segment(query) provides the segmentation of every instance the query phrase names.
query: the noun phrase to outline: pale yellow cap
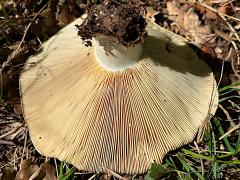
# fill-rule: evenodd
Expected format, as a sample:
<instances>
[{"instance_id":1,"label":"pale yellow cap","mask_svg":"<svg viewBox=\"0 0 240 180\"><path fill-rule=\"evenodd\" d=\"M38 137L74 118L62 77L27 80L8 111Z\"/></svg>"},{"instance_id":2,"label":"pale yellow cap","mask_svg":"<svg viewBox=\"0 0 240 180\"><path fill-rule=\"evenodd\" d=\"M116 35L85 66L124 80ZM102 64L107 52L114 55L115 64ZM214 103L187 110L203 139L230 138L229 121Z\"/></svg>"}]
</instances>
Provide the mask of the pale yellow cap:
<instances>
[{"instance_id":1,"label":"pale yellow cap","mask_svg":"<svg viewBox=\"0 0 240 180\"><path fill-rule=\"evenodd\" d=\"M98 65L95 58L95 48L84 46L81 39L77 34L76 24L80 24L83 21L79 18L64 28L45 43L42 50L36 55L29 58L20 78L20 87L25 120L28 126L33 144L40 153L49 157L54 157L72 164L80 170L99 172L107 168L118 173L131 174L145 173L153 162L160 163L168 152L192 141L200 127L207 118L210 112L214 115L218 102L218 94L213 74L208 66L189 48L185 39L160 27L149 19L147 28L148 36L144 42L142 59L136 64L126 70L117 72L108 72Z\"/></svg>"}]
</instances>

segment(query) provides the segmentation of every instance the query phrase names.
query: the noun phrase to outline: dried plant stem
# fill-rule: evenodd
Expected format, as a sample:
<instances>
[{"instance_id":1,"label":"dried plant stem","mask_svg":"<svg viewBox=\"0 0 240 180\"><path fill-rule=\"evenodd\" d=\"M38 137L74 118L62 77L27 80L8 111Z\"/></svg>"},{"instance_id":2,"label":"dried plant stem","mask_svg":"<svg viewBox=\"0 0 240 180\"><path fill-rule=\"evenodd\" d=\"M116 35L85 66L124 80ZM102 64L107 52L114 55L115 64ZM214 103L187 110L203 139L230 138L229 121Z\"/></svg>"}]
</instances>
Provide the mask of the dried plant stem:
<instances>
[{"instance_id":1,"label":"dried plant stem","mask_svg":"<svg viewBox=\"0 0 240 180\"><path fill-rule=\"evenodd\" d=\"M219 140L221 140L225 137L232 133L234 131L240 128L240 124L239 124L235 126L228 131L219 138Z\"/></svg>"},{"instance_id":2,"label":"dried plant stem","mask_svg":"<svg viewBox=\"0 0 240 180\"><path fill-rule=\"evenodd\" d=\"M14 133L21 127L23 127L24 124L21 124L21 125L4 134L0 136L0 139L6 138L5 137L10 135Z\"/></svg>"},{"instance_id":3,"label":"dried plant stem","mask_svg":"<svg viewBox=\"0 0 240 180\"><path fill-rule=\"evenodd\" d=\"M205 172L203 160L204 159L200 158L201 168L202 172L202 176L204 176L204 172ZM194 141L194 144L197 149L197 150L199 154L200 156L201 154L201 153L198 145L196 141Z\"/></svg>"},{"instance_id":4,"label":"dried plant stem","mask_svg":"<svg viewBox=\"0 0 240 180\"><path fill-rule=\"evenodd\" d=\"M211 7L204 3L197 3L200 5L216 13L223 19L230 29L239 42L240 44L240 37L236 31L228 21L226 18L226 17L230 18L230 16L228 16L225 14L223 14L219 12L215 9ZM237 64L240 65L240 59L239 50L235 42L233 41L231 41L231 43L233 46L237 54ZM236 20L240 21L240 20L235 18L235 20Z\"/></svg>"},{"instance_id":5,"label":"dried plant stem","mask_svg":"<svg viewBox=\"0 0 240 180\"><path fill-rule=\"evenodd\" d=\"M9 64L14 58L18 53L24 41L28 31L32 24L35 20L40 14L47 6L51 1L51 0L49 2L45 4L33 18L31 22L28 25L25 30L22 38L19 44L15 50L11 53L5 62L4 61L0 70L0 75L1 75L6 66L9 65ZM0 5L2 1L3 0L0 0Z\"/></svg>"}]
</instances>

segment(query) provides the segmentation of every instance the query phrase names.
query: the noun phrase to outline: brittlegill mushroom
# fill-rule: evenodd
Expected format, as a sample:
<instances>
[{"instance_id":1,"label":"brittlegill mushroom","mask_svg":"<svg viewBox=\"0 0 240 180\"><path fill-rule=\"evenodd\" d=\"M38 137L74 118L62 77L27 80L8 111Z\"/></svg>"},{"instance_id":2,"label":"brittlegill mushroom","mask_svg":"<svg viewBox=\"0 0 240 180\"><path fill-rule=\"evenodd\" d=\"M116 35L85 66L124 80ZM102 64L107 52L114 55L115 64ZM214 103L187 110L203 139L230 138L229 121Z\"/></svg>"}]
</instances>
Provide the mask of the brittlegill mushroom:
<instances>
[{"instance_id":1,"label":"brittlegill mushroom","mask_svg":"<svg viewBox=\"0 0 240 180\"><path fill-rule=\"evenodd\" d=\"M105 0L101 4L93 5L86 19L79 18L65 27L43 44L42 49L39 53L29 58L20 76L20 88L25 120L29 129L31 139L36 149L42 154L49 157L54 157L70 163L80 170L97 172L109 169L118 173L131 174L145 173L153 162L161 163L165 155L169 152L193 141L198 131L211 114L215 113L218 102L218 96L216 84L212 72L206 63L197 56L194 51L189 47L186 39L160 27L151 20L145 17L145 6L137 1L125 1Z\"/></svg>"}]
</instances>

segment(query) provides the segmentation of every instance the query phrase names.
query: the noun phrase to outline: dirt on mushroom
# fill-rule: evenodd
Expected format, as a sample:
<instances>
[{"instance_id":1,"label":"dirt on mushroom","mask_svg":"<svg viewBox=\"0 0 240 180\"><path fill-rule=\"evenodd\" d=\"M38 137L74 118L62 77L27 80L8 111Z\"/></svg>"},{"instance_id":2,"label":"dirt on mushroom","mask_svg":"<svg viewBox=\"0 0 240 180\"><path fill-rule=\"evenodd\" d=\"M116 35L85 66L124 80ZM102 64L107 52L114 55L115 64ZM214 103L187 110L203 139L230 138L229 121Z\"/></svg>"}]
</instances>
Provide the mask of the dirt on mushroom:
<instances>
[{"instance_id":1,"label":"dirt on mushroom","mask_svg":"<svg viewBox=\"0 0 240 180\"><path fill-rule=\"evenodd\" d=\"M94 5L90 8L89 13L87 18L82 25L78 26L78 33L84 41L89 41L92 37L96 37L98 35L104 35L111 38L113 43L120 43L126 46L130 46L144 41L144 38L147 34L145 30L146 24L144 17L146 13L146 8L144 4L139 0L104 0L102 3Z\"/></svg>"}]
</instances>

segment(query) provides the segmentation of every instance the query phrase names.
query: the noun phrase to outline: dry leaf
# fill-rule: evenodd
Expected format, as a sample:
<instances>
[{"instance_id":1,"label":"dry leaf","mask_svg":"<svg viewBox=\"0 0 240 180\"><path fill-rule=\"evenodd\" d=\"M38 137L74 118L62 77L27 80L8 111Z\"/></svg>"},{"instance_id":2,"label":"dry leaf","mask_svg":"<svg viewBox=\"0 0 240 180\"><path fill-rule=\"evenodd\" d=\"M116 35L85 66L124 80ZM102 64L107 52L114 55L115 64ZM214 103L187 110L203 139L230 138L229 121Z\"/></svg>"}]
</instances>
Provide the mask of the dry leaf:
<instances>
[{"instance_id":1,"label":"dry leaf","mask_svg":"<svg viewBox=\"0 0 240 180\"><path fill-rule=\"evenodd\" d=\"M14 172L13 168L6 168L6 169L3 173L2 177L0 177L1 180L14 180L15 173Z\"/></svg>"},{"instance_id":2,"label":"dry leaf","mask_svg":"<svg viewBox=\"0 0 240 180\"><path fill-rule=\"evenodd\" d=\"M58 22L59 20L58 24L60 27L64 27L66 25L70 23L74 20L74 16L70 13L69 8L67 5L64 5L62 10L58 16L57 17Z\"/></svg>"},{"instance_id":3,"label":"dry leaf","mask_svg":"<svg viewBox=\"0 0 240 180\"><path fill-rule=\"evenodd\" d=\"M214 38L213 40L214 35L211 32L211 30L209 26L202 26L200 21L198 15L191 11L189 12L186 11L190 8L185 8L186 10L181 9L176 6L173 2L168 2L167 4L167 8L169 15L169 19L173 21L176 26L178 27L179 31L198 46L201 47L201 45L203 45L207 43L214 43Z\"/></svg>"},{"instance_id":4,"label":"dry leaf","mask_svg":"<svg viewBox=\"0 0 240 180\"><path fill-rule=\"evenodd\" d=\"M34 172L38 170L39 168L36 164L32 164L31 160L29 159L27 160L23 160L20 165L20 170L17 174L15 180L26 180L30 178L34 173Z\"/></svg>"},{"instance_id":5,"label":"dry leaf","mask_svg":"<svg viewBox=\"0 0 240 180\"><path fill-rule=\"evenodd\" d=\"M48 163L46 163L42 164L39 168L39 166L35 164L32 164L32 162L29 158L28 160L23 160L23 161L20 166L20 170L17 174L15 178L15 180L31 180L35 179L40 180L57 180L56 173L54 166L53 166Z\"/></svg>"},{"instance_id":6,"label":"dry leaf","mask_svg":"<svg viewBox=\"0 0 240 180\"><path fill-rule=\"evenodd\" d=\"M205 16L205 18L210 20L211 19L215 20L213 19L218 19L219 17L216 13L209 9L205 7L198 3L197 3L193 5L196 10L197 11L201 14Z\"/></svg>"},{"instance_id":7,"label":"dry leaf","mask_svg":"<svg viewBox=\"0 0 240 180\"><path fill-rule=\"evenodd\" d=\"M23 113L21 103L17 103L19 102L15 103L14 104L14 110L15 114L20 115L24 114Z\"/></svg>"},{"instance_id":8,"label":"dry leaf","mask_svg":"<svg viewBox=\"0 0 240 180\"><path fill-rule=\"evenodd\" d=\"M56 174L56 170L54 166L53 166L48 163L45 163L41 165L41 170L43 170L46 174L46 175L43 180L57 180Z\"/></svg>"},{"instance_id":9,"label":"dry leaf","mask_svg":"<svg viewBox=\"0 0 240 180\"><path fill-rule=\"evenodd\" d=\"M151 18L155 17L153 16L159 12L155 10L151 7L147 7L147 17Z\"/></svg>"},{"instance_id":10,"label":"dry leaf","mask_svg":"<svg viewBox=\"0 0 240 180\"><path fill-rule=\"evenodd\" d=\"M43 24L45 33L49 34L53 34L57 32L58 28L56 27L57 21L56 23L55 13L53 11L52 12L50 8L46 9L41 13L41 15L44 19Z\"/></svg>"},{"instance_id":11,"label":"dry leaf","mask_svg":"<svg viewBox=\"0 0 240 180\"><path fill-rule=\"evenodd\" d=\"M9 123L8 126L5 127L4 130L1 131L0 135L0 139L3 138L6 140L13 140L11 137L12 134L10 134L8 133L12 131L14 132L18 130L22 125L22 123L20 122L12 122L14 123Z\"/></svg>"},{"instance_id":12,"label":"dry leaf","mask_svg":"<svg viewBox=\"0 0 240 180\"><path fill-rule=\"evenodd\" d=\"M228 14L229 16L231 9L230 11L230 7L229 4L226 4L218 8L218 12L222 14Z\"/></svg>"}]
</instances>

